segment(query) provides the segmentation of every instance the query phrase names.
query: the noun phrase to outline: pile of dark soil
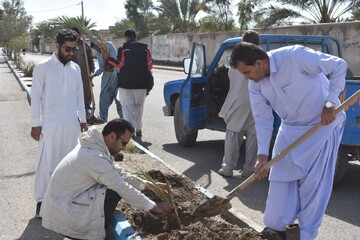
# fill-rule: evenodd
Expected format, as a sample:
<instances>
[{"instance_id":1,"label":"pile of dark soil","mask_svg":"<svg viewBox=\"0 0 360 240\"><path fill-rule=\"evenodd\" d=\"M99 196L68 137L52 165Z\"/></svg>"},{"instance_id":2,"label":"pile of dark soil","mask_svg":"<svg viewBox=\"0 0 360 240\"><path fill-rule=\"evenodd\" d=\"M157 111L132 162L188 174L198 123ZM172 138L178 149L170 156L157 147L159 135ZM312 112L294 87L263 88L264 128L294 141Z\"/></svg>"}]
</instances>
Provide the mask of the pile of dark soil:
<instances>
[{"instance_id":1,"label":"pile of dark soil","mask_svg":"<svg viewBox=\"0 0 360 240\"><path fill-rule=\"evenodd\" d=\"M166 217L161 215L136 209L132 207L123 201L119 203L118 208L125 216L141 238L151 240L158 239L156 240L205 239L209 239L213 240L220 239L255 240L266 239L271 239L270 236L266 236L257 232L250 228L240 228L237 226L229 223L219 216L197 220L192 217L192 213L199 205L207 200L205 196L195 189L193 182L181 176L173 174L165 175L159 171L149 171L153 178L160 182L168 181L172 187L174 200L181 224L181 229L176 230L166 231ZM155 201L160 201L151 193L146 191L143 193Z\"/></svg>"}]
</instances>

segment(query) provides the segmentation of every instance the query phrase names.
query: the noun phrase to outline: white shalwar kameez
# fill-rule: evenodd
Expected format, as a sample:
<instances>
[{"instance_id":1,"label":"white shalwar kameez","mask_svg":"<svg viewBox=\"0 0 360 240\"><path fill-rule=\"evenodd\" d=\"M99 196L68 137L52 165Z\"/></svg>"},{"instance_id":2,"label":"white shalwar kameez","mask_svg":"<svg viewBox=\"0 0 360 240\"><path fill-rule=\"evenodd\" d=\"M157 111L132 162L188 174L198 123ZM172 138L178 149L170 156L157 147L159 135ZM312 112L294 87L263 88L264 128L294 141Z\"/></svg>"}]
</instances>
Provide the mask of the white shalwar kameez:
<instances>
[{"instance_id":1,"label":"white shalwar kameez","mask_svg":"<svg viewBox=\"0 0 360 240\"><path fill-rule=\"evenodd\" d=\"M248 85L248 80L236 69L230 67L228 74L230 82L230 86L228 94L222 107L218 115L226 121L226 131L224 155L222 164L222 168L226 170L232 170L236 168L240 155L240 148L243 141L243 137L246 136L246 152L245 161L243 169L243 172L247 174L254 172L254 167L256 162L257 142L254 119L252 114L249 96Z\"/></svg>"},{"instance_id":2,"label":"white shalwar kameez","mask_svg":"<svg viewBox=\"0 0 360 240\"><path fill-rule=\"evenodd\" d=\"M146 96L147 89L132 89L118 88L118 93L117 98L121 104L122 108L123 118L133 124L134 128L139 132L142 128L143 124L142 119L144 109L144 105Z\"/></svg>"},{"instance_id":3,"label":"white shalwar kameez","mask_svg":"<svg viewBox=\"0 0 360 240\"><path fill-rule=\"evenodd\" d=\"M291 46L268 52L270 68L270 76L263 79L257 83L252 80L249 84L250 98L255 122L258 140L258 154L268 155L268 151L273 127L273 109L281 119L281 123L273 150L274 157L321 120L321 114L326 101L334 102L338 107L340 103L338 96L345 86L345 77L347 66L344 60L330 55L324 54L302 46ZM301 240L315 239L331 194L338 149L340 143L345 122L345 113L341 112L337 117L335 121L328 125L324 126L272 167L269 176L270 183L264 218L265 225L278 231L285 231L286 225L294 223L295 219L299 220ZM326 75L330 75L330 80L326 79Z\"/></svg>"},{"instance_id":4,"label":"white shalwar kameez","mask_svg":"<svg viewBox=\"0 0 360 240\"><path fill-rule=\"evenodd\" d=\"M72 61L68 62L65 66L59 61L54 53L51 57L37 65L34 70L32 84L31 96L32 124L33 127L41 126L41 135L38 147L38 154L36 164L36 174L34 196L37 202L41 202L44 196L50 177L58 164L77 144L77 140L81 133L79 121L86 122L84 107L84 101L83 90L80 67Z\"/></svg>"}]
</instances>

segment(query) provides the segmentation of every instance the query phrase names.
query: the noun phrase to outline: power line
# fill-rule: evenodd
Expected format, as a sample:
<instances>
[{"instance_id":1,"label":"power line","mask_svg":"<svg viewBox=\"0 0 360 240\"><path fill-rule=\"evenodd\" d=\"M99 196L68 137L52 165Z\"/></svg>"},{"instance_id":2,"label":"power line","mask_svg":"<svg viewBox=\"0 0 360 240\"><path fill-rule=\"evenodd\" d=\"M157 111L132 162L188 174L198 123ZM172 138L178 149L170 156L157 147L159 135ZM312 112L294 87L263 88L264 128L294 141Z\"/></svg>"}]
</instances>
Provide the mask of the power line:
<instances>
[{"instance_id":1,"label":"power line","mask_svg":"<svg viewBox=\"0 0 360 240\"><path fill-rule=\"evenodd\" d=\"M65 7L53 9L44 10L36 11L26 12L30 14L33 13L47 12L60 10L73 7L82 4L80 3L77 4Z\"/></svg>"}]
</instances>

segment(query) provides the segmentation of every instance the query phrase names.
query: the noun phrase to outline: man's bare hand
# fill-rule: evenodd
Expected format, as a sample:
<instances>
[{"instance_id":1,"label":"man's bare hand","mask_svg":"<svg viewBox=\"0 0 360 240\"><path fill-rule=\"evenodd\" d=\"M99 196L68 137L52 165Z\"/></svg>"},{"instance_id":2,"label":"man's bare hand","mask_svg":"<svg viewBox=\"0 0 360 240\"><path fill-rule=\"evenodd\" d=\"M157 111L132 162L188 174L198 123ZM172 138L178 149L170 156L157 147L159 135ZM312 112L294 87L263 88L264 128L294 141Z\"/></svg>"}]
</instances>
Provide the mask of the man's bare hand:
<instances>
[{"instance_id":1,"label":"man's bare hand","mask_svg":"<svg viewBox=\"0 0 360 240\"><path fill-rule=\"evenodd\" d=\"M89 79L91 80L96 76L95 73L91 73L93 74L89 74Z\"/></svg>"},{"instance_id":2,"label":"man's bare hand","mask_svg":"<svg viewBox=\"0 0 360 240\"><path fill-rule=\"evenodd\" d=\"M323 125L327 125L331 123L336 119L335 108L336 107L328 108L324 107L321 115L321 121Z\"/></svg>"},{"instance_id":3,"label":"man's bare hand","mask_svg":"<svg viewBox=\"0 0 360 240\"><path fill-rule=\"evenodd\" d=\"M255 165L255 176L257 180L260 180L268 176L269 169L263 169L262 168L268 161L268 156L266 155L258 155L256 164Z\"/></svg>"},{"instance_id":4,"label":"man's bare hand","mask_svg":"<svg viewBox=\"0 0 360 240\"><path fill-rule=\"evenodd\" d=\"M81 132L84 132L88 130L88 127L86 123L80 123L80 126Z\"/></svg>"},{"instance_id":5,"label":"man's bare hand","mask_svg":"<svg viewBox=\"0 0 360 240\"><path fill-rule=\"evenodd\" d=\"M173 204L165 202L160 202L156 204L151 210L152 211L160 214L167 215L172 214L170 213L174 212L174 208Z\"/></svg>"},{"instance_id":6,"label":"man's bare hand","mask_svg":"<svg viewBox=\"0 0 360 240\"><path fill-rule=\"evenodd\" d=\"M31 136L34 140L39 141L41 134L41 130L42 130L41 126L37 127L32 127L31 132Z\"/></svg>"}]
</instances>

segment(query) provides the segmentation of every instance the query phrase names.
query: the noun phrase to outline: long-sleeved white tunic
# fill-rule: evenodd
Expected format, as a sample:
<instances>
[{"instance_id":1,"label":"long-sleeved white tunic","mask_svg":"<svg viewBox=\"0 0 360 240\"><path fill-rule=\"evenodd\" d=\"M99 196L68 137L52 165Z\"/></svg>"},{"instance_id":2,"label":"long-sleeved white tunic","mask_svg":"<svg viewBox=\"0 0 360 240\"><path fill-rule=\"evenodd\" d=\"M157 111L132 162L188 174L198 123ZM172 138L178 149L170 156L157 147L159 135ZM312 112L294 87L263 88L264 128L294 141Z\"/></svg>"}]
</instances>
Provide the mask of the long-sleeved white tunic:
<instances>
[{"instance_id":1,"label":"long-sleeved white tunic","mask_svg":"<svg viewBox=\"0 0 360 240\"><path fill-rule=\"evenodd\" d=\"M345 61L339 58L313 50L303 46L289 46L268 52L270 71L270 76L265 78L258 82L250 81L249 86L250 99L254 117L258 141L258 154L268 155L270 141L273 129L273 109L281 119L281 124L273 152L276 155L312 127L321 121L321 114L326 101L334 102L337 106L341 103L338 96L344 88L347 65ZM346 113L340 113L332 124L325 126L289 154L283 159L273 166L269 180L287 181L303 178L316 158L335 127L344 122ZM328 74L330 80L326 79Z\"/></svg>"},{"instance_id":2,"label":"long-sleeved white tunic","mask_svg":"<svg viewBox=\"0 0 360 240\"><path fill-rule=\"evenodd\" d=\"M76 146L78 138L81 132L79 122L86 122L84 106L83 88L82 84L80 68L77 64L71 61L64 66L57 58L55 52L51 57L38 64L35 68L33 74L31 94L32 127L41 127L41 136L39 142L38 156L36 164L37 168L37 174L35 182L35 191L34 196L37 201L41 201L45 193L47 182L51 174L62 158Z\"/></svg>"}]
</instances>

